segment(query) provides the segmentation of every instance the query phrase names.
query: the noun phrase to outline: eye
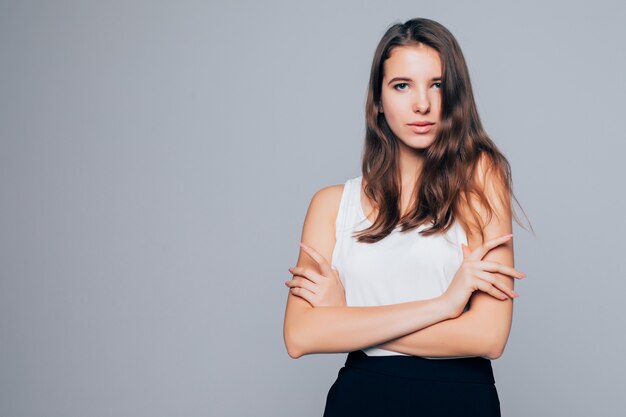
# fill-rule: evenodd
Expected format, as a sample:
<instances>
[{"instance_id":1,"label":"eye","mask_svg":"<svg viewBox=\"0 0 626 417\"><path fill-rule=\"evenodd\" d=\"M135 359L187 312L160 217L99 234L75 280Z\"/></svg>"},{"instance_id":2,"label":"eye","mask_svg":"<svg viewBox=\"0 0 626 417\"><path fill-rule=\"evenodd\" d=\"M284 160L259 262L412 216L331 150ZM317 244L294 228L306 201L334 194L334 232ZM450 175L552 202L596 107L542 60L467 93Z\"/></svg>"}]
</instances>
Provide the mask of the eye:
<instances>
[{"instance_id":1,"label":"eye","mask_svg":"<svg viewBox=\"0 0 626 417\"><path fill-rule=\"evenodd\" d=\"M395 89L399 91L403 91L406 89L398 89L397 87L402 85L406 85L405 86L409 84L406 83L401 83L394 85L394 89Z\"/></svg>"},{"instance_id":2,"label":"eye","mask_svg":"<svg viewBox=\"0 0 626 417\"><path fill-rule=\"evenodd\" d=\"M439 90L441 87L441 82L437 82L437 83L432 84L435 85L436 85Z\"/></svg>"}]
</instances>

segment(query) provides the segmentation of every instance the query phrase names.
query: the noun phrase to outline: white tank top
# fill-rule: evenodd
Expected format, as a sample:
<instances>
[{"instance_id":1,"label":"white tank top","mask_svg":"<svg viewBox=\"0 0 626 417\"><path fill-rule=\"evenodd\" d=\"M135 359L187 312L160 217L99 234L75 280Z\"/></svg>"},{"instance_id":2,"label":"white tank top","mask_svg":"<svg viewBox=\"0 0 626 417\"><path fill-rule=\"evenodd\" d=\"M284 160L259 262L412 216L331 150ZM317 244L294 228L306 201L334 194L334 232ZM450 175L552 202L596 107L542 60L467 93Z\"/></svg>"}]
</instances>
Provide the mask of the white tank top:
<instances>
[{"instance_id":1,"label":"white tank top","mask_svg":"<svg viewBox=\"0 0 626 417\"><path fill-rule=\"evenodd\" d=\"M338 271L346 293L346 302L348 306L376 306L401 303L409 301L429 299L439 296L446 290L463 260L461 243L467 244L467 237L460 223L456 222L446 233L424 237L418 233L429 226L424 224L408 232L401 232L398 226L385 238L375 243L359 243L351 234L369 227L372 223L365 215L361 203L362 176L346 180L336 221L336 242L332 255L332 266ZM408 355L393 351L371 347L362 349L368 356ZM429 359L445 359L454 357L425 357Z\"/></svg>"}]
</instances>

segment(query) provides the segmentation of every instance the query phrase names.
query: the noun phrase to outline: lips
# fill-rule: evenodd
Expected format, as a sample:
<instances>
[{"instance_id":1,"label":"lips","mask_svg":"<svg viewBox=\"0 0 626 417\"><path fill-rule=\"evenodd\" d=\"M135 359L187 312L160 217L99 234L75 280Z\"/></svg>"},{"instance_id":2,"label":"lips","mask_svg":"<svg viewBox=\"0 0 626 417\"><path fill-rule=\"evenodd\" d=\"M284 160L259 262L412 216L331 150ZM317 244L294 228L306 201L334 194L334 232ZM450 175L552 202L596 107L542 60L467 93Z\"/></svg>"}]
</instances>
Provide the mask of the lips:
<instances>
[{"instance_id":1,"label":"lips","mask_svg":"<svg viewBox=\"0 0 626 417\"><path fill-rule=\"evenodd\" d=\"M435 123L426 123L421 125L415 124L410 124L409 126L412 131L417 134L425 134L431 131L432 127Z\"/></svg>"},{"instance_id":2,"label":"lips","mask_svg":"<svg viewBox=\"0 0 626 417\"><path fill-rule=\"evenodd\" d=\"M433 122L423 121L417 121L419 122L414 122L408 124L411 126L425 126L434 124Z\"/></svg>"}]
</instances>

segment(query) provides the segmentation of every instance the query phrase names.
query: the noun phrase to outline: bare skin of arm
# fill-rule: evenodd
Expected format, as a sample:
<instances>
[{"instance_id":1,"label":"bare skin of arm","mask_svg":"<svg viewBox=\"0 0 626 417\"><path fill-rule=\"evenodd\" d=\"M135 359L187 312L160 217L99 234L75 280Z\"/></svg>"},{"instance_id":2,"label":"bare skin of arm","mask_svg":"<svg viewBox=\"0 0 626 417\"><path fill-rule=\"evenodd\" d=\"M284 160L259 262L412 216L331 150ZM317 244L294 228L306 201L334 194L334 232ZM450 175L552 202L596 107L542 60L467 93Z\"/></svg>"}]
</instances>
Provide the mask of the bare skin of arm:
<instances>
[{"instance_id":1,"label":"bare skin of arm","mask_svg":"<svg viewBox=\"0 0 626 417\"><path fill-rule=\"evenodd\" d=\"M440 297L427 300L422 300L390 305L366 307L313 307L305 299L289 293L287 301L283 331L284 339L288 353L294 359L306 354L348 352L368 347L407 335L451 317L450 310ZM312 247L326 259L331 260L335 242L335 222L344 185L337 185L321 189L313 196L305 218L302 234L302 242ZM296 266L301 267L318 268L317 263L301 248Z\"/></svg>"},{"instance_id":2,"label":"bare skin of arm","mask_svg":"<svg viewBox=\"0 0 626 417\"><path fill-rule=\"evenodd\" d=\"M411 355L436 357L445 356L481 356L490 359L498 359L503 353L511 330L513 311L513 299L500 300L480 291L475 291L470 298L470 309L456 318L439 322L428 327L382 344L377 347ZM483 230L486 240L512 232L512 218L509 198L501 182L490 176L485 175L486 161L482 160L478 167L478 177L484 186L484 192L494 207L494 214ZM484 259L514 267L513 242L511 240L488 252ZM471 249L483 244L479 234L468 234L468 243ZM507 275L497 274L499 279L505 282L508 288L514 289L514 279ZM481 206L480 215L487 222L486 213Z\"/></svg>"}]
</instances>

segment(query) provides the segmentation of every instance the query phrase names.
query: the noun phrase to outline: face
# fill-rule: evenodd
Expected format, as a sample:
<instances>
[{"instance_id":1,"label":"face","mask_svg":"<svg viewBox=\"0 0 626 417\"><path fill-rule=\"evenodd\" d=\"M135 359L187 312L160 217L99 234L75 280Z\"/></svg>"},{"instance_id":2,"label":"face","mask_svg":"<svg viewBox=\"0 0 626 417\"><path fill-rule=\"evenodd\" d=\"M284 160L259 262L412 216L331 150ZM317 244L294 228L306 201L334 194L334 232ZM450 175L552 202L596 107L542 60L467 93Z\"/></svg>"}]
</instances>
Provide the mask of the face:
<instances>
[{"instance_id":1,"label":"face","mask_svg":"<svg viewBox=\"0 0 626 417\"><path fill-rule=\"evenodd\" d=\"M400 140L400 145L416 150L426 148L434 141L439 127L441 107L441 86L442 68L438 52L427 45L394 47L388 59L384 63L384 74L381 93L382 111L390 128ZM415 124L429 123L423 127Z\"/></svg>"}]
</instances>

